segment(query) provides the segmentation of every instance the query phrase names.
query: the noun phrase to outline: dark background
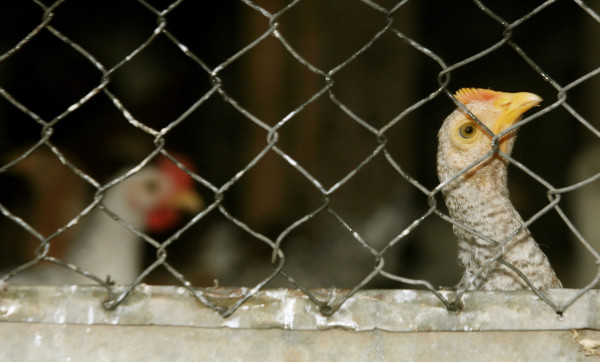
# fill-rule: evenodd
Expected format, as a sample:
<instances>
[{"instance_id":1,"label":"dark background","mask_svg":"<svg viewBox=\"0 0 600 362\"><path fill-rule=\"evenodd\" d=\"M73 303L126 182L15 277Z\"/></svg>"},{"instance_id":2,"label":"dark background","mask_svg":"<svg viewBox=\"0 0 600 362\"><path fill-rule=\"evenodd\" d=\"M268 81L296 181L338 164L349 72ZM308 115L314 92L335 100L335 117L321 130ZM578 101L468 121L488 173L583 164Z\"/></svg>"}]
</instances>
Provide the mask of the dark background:
<instances>
[{"instance_id":1,"label":"dark background","mask_svg":"<svg viewBox=\"0 0 600 362\"><path fill-rule=\"evenodd\" d=\"M374 128L381 128L410 106L437 90L440 65L389 31L364 52L333 75L333 93L351 111ZM158 130L176 119L212 88L210 73L184 53L162 33L149 46L111 73L108 88L137 120ZM102 73L87 59L44 28L13 54L0 60L0 87L48 123L101 83ZM275 37L269 36L216 73L226 94L267 125L274 126L325 86L325 79L294 58ZM328 190L378 147L377 137L346 114L325 94L305 107L280 129L277 146L293 158ZM215 93L166 136L166 150L187 154L195 164L197 173L218 188L230 180L267 145L267 133ZM121 169L141 161L154 148L154 137L131 125L102 92L56 123L51 140L74 164L99 182L107 182ZM278 31L307 62L326 73L346 61L385 27L385 15L358 1L302 1L277 18ZM270 248L214 211L198 223L169 248L169 260L197 285L211 285L216 278L223 285L254 285L270 273ZM394 170L380 154L331 196L331 206L356 231L379 250L427 209L426 197ZM572 1L557 1L515 28L511 38L551 78L563 87L600 66L600 24ZM228 211L255 231L275 240L291 223L321 206L323 195L295 169L271 151L225 193L224 204ZM449 66L487 49L502 40L504 28L471 1L430 1L411 1L393 13L393 27L431 51ZM111 69L149 38L157 25L157 15L134 0L94 2L66 1L55 8L50 24L90 54L107 69ZM284 270L308 287L332 286L353 287L375 267L373 257L326 211L287 235L282 244L287 260ZM269 29L268 19L240 1L195 2L187 0L166 15L167 30L213 71ZM581 164L586 178L600 171L597 161L579 155L598 143L598 138L561 107L522 127L513 156L556 188L563 187L583 179L574 167ZM432 216L385 254L386 272L429 281L434 285L451 286L460 280L455 241L449 225ZM438 128L454 106L444 93L399 120L386 133L388 152L405 171L428 189L436 187L435 160ZM557 91L507 44L491 53L451 72L450 92L463 87L481 87L504 91L529 91L542 95L544 108L557 100ZM596 271L593 258L581 259L581 247L558 214L552 210L529 227L567 287L582 287ZM43 190L57 199L43 206L36 198L34 177L45 176L40 165L29 175L10 169L1 175L0 202L46 235L66 222L44 223L71 190ZM3 166L41 138L42 126L0 96L0 156ZM0 1L0 55L10 50L41 22L45 11L32 1ZM514 204L526 220L548 204L547 189L525 173L512 166L509 181ZM0 261L5 268L31 259L36 242L6 218L0 219ZM598 129L599 80L597 76L568 91L568 104ZM514 0L490 3L490 9L510 24L544 2ZM578 225L584 217L598 218L591 211L579 212L569 193L560 204ZM289 2L275 0L255 2L273 14ZM149 283L173 283L161 268L148 277ZM367 287L407 287L378 276ZM210 189L197 185L208 204L216 197ZM75 182L87 192L89 203L94 189L77 178ZM168 7L168 1L147 1L158 10ZM289 286L283 277L269 284ZM48 160L49 169L62 167L56 161ZM392 8L393 1L380 1L381 6ZM154 251L148 246L148 263L154 258ZM67 221L77 213L64 215Z\"/></svg>"}]
</instances>

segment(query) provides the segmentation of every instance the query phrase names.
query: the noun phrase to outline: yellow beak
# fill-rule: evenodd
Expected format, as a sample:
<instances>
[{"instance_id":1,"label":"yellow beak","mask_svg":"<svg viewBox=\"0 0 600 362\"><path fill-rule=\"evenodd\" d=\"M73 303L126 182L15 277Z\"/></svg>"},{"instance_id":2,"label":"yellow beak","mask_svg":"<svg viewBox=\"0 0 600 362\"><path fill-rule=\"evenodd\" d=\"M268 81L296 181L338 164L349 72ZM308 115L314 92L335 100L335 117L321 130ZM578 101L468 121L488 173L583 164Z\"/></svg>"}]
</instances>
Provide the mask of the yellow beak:
<instances>
[{"instance_id":1,"label":"yellow beak","mask_svg":"<svg viewBox=\"0 0 600 362\"><path fill-rule=\"evenodd\" d=\"M491 129L496 135L500 133L516 123L519 119L521 115L531 108L538 104L543 100L537 95L532 93L522 92L517 93L505 93L503 97L499 97L495 102L496 107L503 108L501 115ZM506 144L507 138L505 137L500 141L500 145L499 147L502 152L506 152Z\"/></svg>"},{"instance_id":2,"label":"yellow beak","mask_svg":"<svg viewBox=\"0 0 600 362\"><path fill-rule=\"evenodd\" d=\"M199 194L194 190L187 190L183 191L179 191L170 201L169 204L178 210L185 211L193 213L199 212L203 206L203 201Z\"/></svg>"}]
</instances>

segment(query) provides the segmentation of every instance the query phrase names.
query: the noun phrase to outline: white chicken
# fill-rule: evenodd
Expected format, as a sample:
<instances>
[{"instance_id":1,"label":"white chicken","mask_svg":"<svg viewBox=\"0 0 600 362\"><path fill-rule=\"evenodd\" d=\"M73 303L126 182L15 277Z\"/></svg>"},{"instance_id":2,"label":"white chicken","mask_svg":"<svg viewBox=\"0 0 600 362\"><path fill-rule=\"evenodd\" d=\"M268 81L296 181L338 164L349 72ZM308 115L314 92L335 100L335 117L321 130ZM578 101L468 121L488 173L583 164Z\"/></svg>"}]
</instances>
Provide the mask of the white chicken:
<instances>
[{"instance_id":1,"label":"white chicken","mask_svg":"<svg viewBox=\"0 0 600 362\"><path fill-rule=\"evenodd\" d=\"M163 232L175 226L180 220L182 211L198 212L203 204L199 195L194 189L193 179L168 159L162 156L156 165L149 165L107 190L102 201L102 206L139 232ZM143 243L139 236L97 206L91 213L82 219L83 227L81 234L66 253L62 259L83 269L103 279L109 278L119 284L129 284L139 275L142 269ZM91 284L92 280L66 268L56 267L51 268L44 264L23 271L8 280L12 283L43 284Z\"/></svg>"}]
</instances>

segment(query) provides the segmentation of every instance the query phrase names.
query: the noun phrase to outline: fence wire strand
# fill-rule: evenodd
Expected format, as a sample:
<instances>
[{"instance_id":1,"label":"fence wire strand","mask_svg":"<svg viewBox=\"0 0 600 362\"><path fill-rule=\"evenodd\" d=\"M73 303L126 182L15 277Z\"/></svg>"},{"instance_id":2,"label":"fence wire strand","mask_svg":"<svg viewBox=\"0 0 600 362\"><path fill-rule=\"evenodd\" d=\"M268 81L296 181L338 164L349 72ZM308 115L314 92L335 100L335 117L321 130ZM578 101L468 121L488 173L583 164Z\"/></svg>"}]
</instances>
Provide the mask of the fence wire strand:
<instances>
[{"instance_id":1,"label":"fence wire strand","mask_svg":"<svg viewBox=\"0 0 600 362\"><path fill-rule=\"evenodd\" d=\"M286 15L297 10L306 0L293 0L274 13L257 1L241 0L237 6L247 7L266 20L267 28L241 48L213 67L182 40L170 28L173 21L170 17L185 1L174 1L162 10L143 0L137 0L143 10L156 18L156 26L144 40L112 67L105 64L91 52L52 23L69 0L60 0L48 5L41 1L33 1L42 11L40 22L0 56L0 65L18 54L44 32L70 48L98 71L99 81L81 97L50 120L46 120L27 106L27 99L19 99L0 85L0 96L12 106L43 128L36 144L0 167L0 174L9 172L39 149L49 149L61 164L95 190L95 198L67 224L48 236L43 235L11 209L0 202L0 210L5 217L39 241L35 258L7 272L0 280L4 282L44 261L49 262L84 276L107 289L106 308L114 309L157 268L163 267L201 303L227 317L276 277L284 278L307 295L327 315L334 313L349 298L378 277L405 284L423 287L433 292L449 310L456 309L468 285L457 291L453 299L448 299L429 281L396 274L385 270L389 250L402 242L426 221L436 217L467 230L497 246L497 252L488 264L500 262L519 274L538 296L560 314L600 280L600 272L568 302L560 304L547 297L543 291L537 290L519 269L502 259L502 248L516 235L554 210L582 245L600 265L600 255L561 208L561 196L600 180L600 172L565 187L556 187L526 165L506 154L501 154L507 161L543 187L547 191L548 203L526 220L524 225L504 240L495 241L474 231L452 219L438 202L441 189L498 151L500 137L562 107L598 141L600 131L569 103L568 93L600 74L600 65L564 86L543 70L543 66L523 49L513 37L515 31L553 6L559 0L547 0L511 23L481 1L474 0L472 6L501 26L497 39L491 39L487 46L452 63L409 36L394 18L413 2L405 0L388 7L371 0L361 0L356 2L380 15L382 25L352 54L328 69L323 69L290 40L280 28L287 20ZM436 100L447 97L459 107L470 112L452 96L455 86L450 84L452 74L509 47L536 75L555 89L557 100L498 135L493 135L493 149L451 179L430 189L410 174L389 149L394 140L390 133L409 116ZM270 248L272 271L255 285L248 287L236 302L226 307L215 303L205 296L203 286L194 285L178 267L166 260L170 248L188 230L214 214L219 214L248 236ZM357 113L336 92L336 77L387 36L407 46L415 52L426 57L438 66L437 88L429 91L427 96L406 107L379 128ZM210 87L176 118L160 128L155 128L137 117L116 92L109 90L114 74L122 70L159 39L173 44L180 53L199 68L210 82ZM96 181L93 176L77 166L51 141L57 127L68 117L98 97L105 97L130 124L153 138L154 149L133 167L105 184ZM197 186L210 191L214 199L166 240L156 240L104 204L105 194L137 174L159 156L165 156L194 180ZM191 115L215 98L230 106L248 122L264 132L265 145L227 180L221 184L215 183L180 161L166 149L170 136L189 120ZM328 213L372 259L372 269L353 287L343 293L333 287L325 300L284 269L286 258L283 246L289 236L313 220ZM332 203L337 193L377 159L383 159L391 169L427 199L427 208L381 248L373 246ZM81 218L98 209L155 249L155 258L123 292L116 293L112 279L97 275L67 261L48 255L54 239L79 224ZM294 119L312 105L326 100L373 137L375 144L352 169L347 171L332 184L325 182L281 144L282 133ZM298 65L320 80L318 89L289 111L273 125L249 109L223 78L223 74L260 45L274 38ZM225 203L234 188L266 158L276 156L312 187L319 196L320 203L290 223L273 239L235 215ZM590 19L600 24L600 15L582 0L572 0ZM448 114L452 108L447 101Z\"/></svg>"}]
</instances>

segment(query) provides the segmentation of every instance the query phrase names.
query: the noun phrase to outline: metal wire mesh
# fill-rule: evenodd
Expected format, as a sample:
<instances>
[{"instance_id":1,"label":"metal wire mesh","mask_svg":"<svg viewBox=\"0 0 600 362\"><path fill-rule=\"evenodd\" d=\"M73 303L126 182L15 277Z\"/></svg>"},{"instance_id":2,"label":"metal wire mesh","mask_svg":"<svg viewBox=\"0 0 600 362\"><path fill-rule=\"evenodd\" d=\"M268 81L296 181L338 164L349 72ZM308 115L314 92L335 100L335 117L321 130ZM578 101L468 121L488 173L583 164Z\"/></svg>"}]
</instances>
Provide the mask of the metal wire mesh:
<instances>
[{"instance_id":1,"label":"metal wire mesh","mask_svg":"<svg viewBox=\"0 0 600 362\"><path fill-rule=\"evenodd\" d=\"M429 144L412 140L414 147L398 151L398 145L420 135L413 117L431 118L426 126L436 130L445 116L458 104L452 95L454 89L473 85L453 82L453 76L476 69L478 62L499 58L506 67L524 66L514 74L527 74L518 86L534 82L541 92L555 95L556 99L518 123L517 127L541 123L546 116L565 110L559 116L586 128L582 133L597 145L600 134L596 123L580 112L568 96L571 91L583 97L577 87L593 83L593 78L600 73L600 63L592 63L585 72L560 82L546 71L538 53L531 55L514 34L521 30L526 34L533 19L541 18L566 1L549 0L521 13L511 22L480 1L452 5L427 2L432 7L458 7L457 17L445 16L449 22L460 22L464 9L481 16L487 28L484 39L477 43L477 34L473 34L476 51L470 45L457 50L458 60L452 61L416 39L427 32L411 24L410 18L429 10L414 8L424 3L404 0L387 5L367 0L351 2L356 14L370 16L372 26L356 24L358 34L342 33L342 37L356 37L361 43L350 52L324 61L319 57L318 42L300 41L326 35L326 31L308 24L311 14L329 15L324 9L345 8L350 4L319 5L308 0L257 2L246 0L228 3L224 13L234 13L238 16L208 23L224 23L216 35L237 19L246 19L236 31L245 43L239 47L218 39L213 45L222 54L212 67L203 52L212 45L196 46L194 37L203 37L203 30L182 32L177 21L195 22L199 16L214 16L210 6L196 4L190 9L188 2L178 1L159 6L150 1L139 0L116 12L134 11L134 17L150 18L157 24L152 28L146 27L126 39L129 43L128 51L117 59L110 59L94 44L81 39L77 27L60 19L62 14L78 17L72 2L60 0L50 4L35 0L26 12L41 19L23 35L7 37L0 58L0 69L4 67L0 83L0 93L4 99L2 122L7 125L13 121L9 116L16 113L26 116L18 121L27 122L27 137L10 141L9 135L1 135L7 144L2 150L5 155L0 173L9 174L41 150L49 150L59 163L94 192L93 198L66 223L45 234L1 199L0 207L6 222L10 221L36 240L35 256L6 272L2 279L3 283L42 264L55 264L103 286L109 294L104 307L115 308L126 299L132 290L158 270L164 270L202 303L228 317L259 290L278 280L301 290L326 314L332 314L357 291L379 282L386 287L410 286L427 288L439 298L449 310L456 309L465 290L459 290L453 299L447 299L433 283L402 268L396 250L408 244L411 237L429 227L428 223L442 220L451 225L456 223L445 211L439 195L443 186L433 181L435 165L424 161L417 169L409 159L428 161L426 157L411 156L411 152L430 154L435 150L424 150ZM151 164L160 155L165 156L192 177L205 198L205 207L169 235L156 236L136 227L104 203L106 194ZM170 252L180 245L187 234L196 235L193 230L209 224L217 216L241 234L251 248L263 248L259 258L268 268L257 269L258 282L248 287L230 306L217 305L205 295L207 285L192 278L193 272L171 261ZM87 271L84 266L51 254L57 248L56 239L76 227L98 209L106 213L127 232L141 238L154 254L125 292L116 293L110 278ZM161 123L152 119L152 111L131 110L132 96L126 94L128 88L122 84L122 74L132 72L132 64L159 43L175 47L176 68L185 61L180 73L193 68L192 94L174 94L189 100L179 115L158 112ZM98 182L92 166L81 167L55 140L65 134L86 141L82 135L70 133L90 127L92 133L115 134L114 123L142 133L153 144L136 153L136 162L106 183ZM391 117L371 116L365 110L378 104L358 105L340 84L361 60L369 59L371 53L378 54L369 69L376 69L386 56L397 57L394 61L405 67L402 82L419 89L400 93L402 108ZM56 67L79 74L76 68L82 64L91 65L96 81L90 82L90 76L71 86L79 91L75 101L70 101L63 107L60 102L44 115L33 110L43 108L27 97L27 89L21 91L8 76L15 67L10 60L21 61L38 41L49 44L30 61L45 64L44 74L59 74ZM315 249L301 244L294 249L287 249L291 238L311 225L320 233L348 237L340 246L341 250L357 247L365 264L347 290L338 290L334 282L327 299L318 298L311 284L301 281L304 275L319 272L311 262L324 259L312 252L342 253L337 249L328 249L331 239L318 239ZM507 157L513 170L522 170L522 177L542 188L548 200L526 220L524 228L543 224L547 215L555 213L597 265L600 257L588 237L580 232L564 210L563 196L598 182L600 171L597 166L584 176L559 187L517 157ZM384 241L376 243L366 237L358 215L349 213L343 199L356 198L350 207L361 207L361 201L368 197L355 192L362 189L375 193L377 185L354 184L365 174L372 170L386 169L374 177L393 174L390 183L402 183L402 192L383 195L378 201L384 209L391 199L404 207L397 214L399 220L392 223L393 235L383 235ZM324 103L345 121L334 120L338 128L355 128L364 144L356 145L360 152L347 151L354 156L350 167L335 164L344 157L324 147L316 147L323 152L313 157L334 159L330 167L341 171L327 173L310 163L319 134L298 126L299 121L311 125L304 118ZM241 160L221 159L217 148L197 158L208 157L227 171L216 177L203 169L198 171L181 161L176 152L182 136L205 143L212 135L196 136L184 127L192 125L198 133L201 122L203 131L227 132L241 124L245 127L233 131L248 133L221 147L237 150L236 142L247 136L252 141ZM275 233L259 221L264 215L262 202L278 196L283 203L298 201L298 210L280 216ZM86 117L91 106L95 110L99 108L116 110L120 120L106 123L79 121L81 125L69 131L74 116ZM600 33L600 17L594 8L582 1L573 0L569 11L591 24L591 32ZM591 264L595 277L582 285L579 293L567 303L558 304L546 297L542 290L531 289L560 314L600 280L600 272ZM284 56L293 66L294 77L282 81L288 88L301 89L295 97L289 92L271 99L264 99L283 91L276 86L282 73L278 59ZM236 258L238 264L223 266L234 273L252 274L251 254ZM416 75L419 62L427 63L437 78L437 84L421 83ZM302 272L286 269L289 260L304 248L309 261ZM70 61L49 66L44 63L47 52L68 52ZM247 213L227 203L231 199L241 202L243 186L249 189ZM266 181L264 188L251 186L256 169ZM291 187L278 183L290 181L277 173L282 169L293 175L294 183ZM226 105L228 110L211 113L215 99ZM231 76L235 71L244 75L240 79L255 79L250 86ZM224 125L232 114L242 120L234 127ZM301 184L302 192L291 191L292 197L278 195ZM215 252L222 253L241 244L225 244ZM203 249L203 262L219 257ZM551 51L558 52L566 45L556 40ZM143 76L133 74L128 81L144 83ZM100 38L106 48L117 38ZM314 201L309 208L299 200L306 197ZM343 14L324 22L330 25L343 18ZM454 263L455 256L442 251L443 257ZM111 23L102 15L98 15L98 24ZM529 153L541 154L534 141ZM375 229L389 228L391 223L375 224ZM332 268L351 269L353 265L331 265ZM128 30L117 29L115 35L124 37ZM439 106L442 118L428 108ZM326 145L338 136L333 132L328 135ZM386 81L374 76L367 76L375 83ZM2 12L10 18L12 4ZM405 205L409 194L417 200ZM204 109L209 109L208 115L196 116ZM402 46L400 53L394 53L393 46ZM326 265L334 258L330 255L324 258ZM338 228L335 233L327 227L333 224ZM182 17L186 11L194 15L189 18ZM209 275L207 280L218 279L218 275ZM138 24L130 20L126 25L134 27ZM352 147L354 139L342 144ZM362 84L354 84L350 89L360 88ZM19 191L5 188L9 194ZM56 92L62 92L63 88L57 85ZM333 42L341 42L345 39L335 38ZM202 268L201 262L191 268ZM422 172L433 176L421 177ZM318 127L319 120L310 127ZM26 142L35 137L33 144ZM539 132L535 137L544 138ZM151 102L145 105L153 109ZM101 127L107 131L97 131Z\"/></svg>"}]
</instances>

